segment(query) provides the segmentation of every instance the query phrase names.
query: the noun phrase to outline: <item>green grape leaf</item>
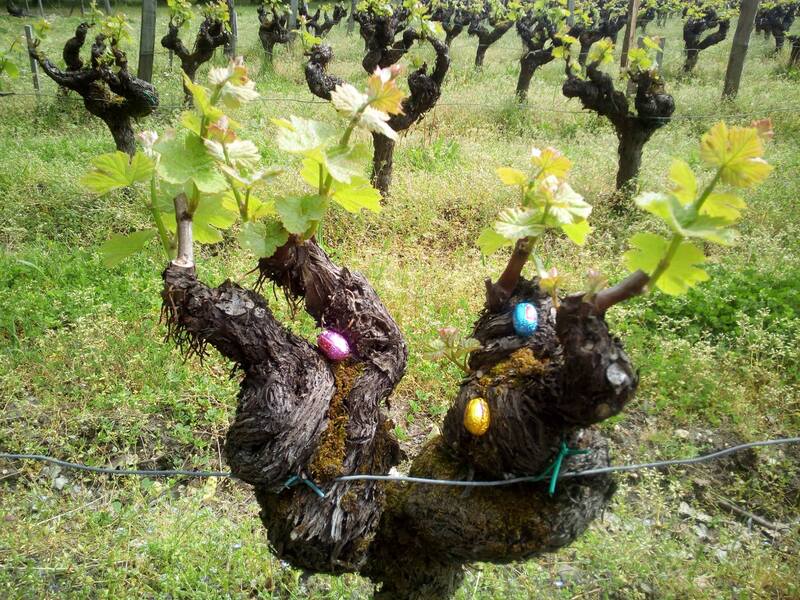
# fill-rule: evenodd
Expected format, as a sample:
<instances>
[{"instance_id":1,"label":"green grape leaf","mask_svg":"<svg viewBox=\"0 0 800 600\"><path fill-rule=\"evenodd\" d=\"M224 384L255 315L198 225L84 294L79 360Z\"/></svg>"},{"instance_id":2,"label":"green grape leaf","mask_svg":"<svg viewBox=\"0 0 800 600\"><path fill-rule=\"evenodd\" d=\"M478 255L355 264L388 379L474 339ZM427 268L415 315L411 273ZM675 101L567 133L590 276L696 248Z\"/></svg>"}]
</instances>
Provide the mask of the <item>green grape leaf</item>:
<instances>
[{"instance_id":1,"label":"green grape leaf","mask_svg":"<svg viewBox=\"0 0 800 600\"><path fill-rule=\"evenodd\" d=\"M300 173L303 180L310 185L313 189L318 190L323 182L324 182L328 174L327 170L323 164L311 158L303 158ZM320 165L322 168L322 173L320 176Z\"/></svg>"},{"instance_id":2,"label":"green grape leaf","mask_svg":"<svg viewBox=\"0 0 800 600\"><path fill-rule=\"evenodd\" d=\"M715 192L710 194L700 209L700 213L723 219L729 223L737 221L741 215L740 211L746 207L745 201L740 197L731 193L717 193Z\"/></svg>"},{"instance_id":3,"label":"green grape leaf","mask_svg":"<svg viewBox=\"0 0 800 600\"><path fill-rule=\"evenodd\" d=\"M194 101L194 105L196 110L205 117L207 122L215 122L225 114L218 108L212 105L208 95L208 89L199 84L193 82L184 72L183 77L184 84L186 88L191 94Z\"/></svg>"},{"instance_id":4,"label":"green grape leaf","mask_svg":"<svg viewBox=\"0 0 800 600\"><path fill-rule=\"evenodd\" d=\"M709 276L704 270L696 266L705 263L705 257L700 249L690 242L682 241L669 265L655 283L657 288L670 295L680 295L698 283L709 280ZM631 249L624 254L624 260L627 268L631 271L641 270L648 274L652 274L666 254L670 242L661 236L648 233L640 233L633 236L630 241Z\"/></svg>"},{"instance_id":5,"label":"green grape leaf","mask_svg":"<svg viewBox=\"0 0 800 600\"><path fill-rule=\"evenodd\" d=\"M381 211L381 197L380 192L373 187L369 181L363 177L360 176L356 177L352 177L350 183L346 184L334 181L332 187L332 200L347 211L353 213L357 213L364 209L377 213Z\"/></svg>"},{"instance_id":6,"label":"green grape leaf","mask_svg":"<svg viewBox=\"0 0 800 600\"><path fill-rule=\"evenodd\" d=\"M137 182L148 181L152 176L154 168L153 161L139 151L131 158L125 152L118 151L106 154L95 157L92 161L93 169L82 177L81 183L91 191L98 194L104 194L112 190L129 186Z\"/></svg>"},{"instance_id":7,"label":"green grape leaf","mask_svg":"<svg viewBox=\"0 0 800 600\"><path fill-rule=\"evenodd\" d=\"M239 242L242 247L251 252L258 257L269 257L273 255L279 247L283 246L289 240L289 234L278 221L258 222L254 222L250 221L243 224L239 237Z\"/></svg>"},{"instance_id":8,"label":"green grape leaf","mask_svg":"<svg viewBox=\"0 0 800 600\"><path fill-rule=\"evenodd\" d=\"M201 135L202 126L201 123L202 119L198 114L192 111L184 111L180 117L180 123L188 130L199 136Z\"/></svg>"},{"instance_id":9,"label":"green grape leaf","mask_svg":"<svg viewBox=\"0 0 800 600\"><path fill-rule=\"evenodd\" d=\"M277 211L286 230L290 233L300 235L306 233L314 223L319 222L324 216L327 205L326 200L318 195L308 195L297 197L287 197L276 200L275 205Z\"/></svg>"},{"instance_id":10,"label":"green grape leaf","mask_svg":"<svg viewBox=\"0 0 800 600\"><path fill-rule=\"evenodd\" d=\"M685 206L694 201L697 195L697 183L695 175L688 164L684 161L680 159L674 159L670 167L669 174L669 178L671 182L670 189L671 193L676 197L681 204Z\"/></svg>"},{"instance_id":11,"label":"green grape leaf","mask_svg":"<svg viewBox=\"0 0 800 600\"><path fill-rule=\"evenodd\" d=\"M699 215L689 224L683 226L681 232L686 237L690 237L697 238L723 245L731 245L735 243L738 238L738 233L734 230L728 227L729 223L726 219L704 215Z\"/></svg>"},{"instance_id":12,"label":"green grape leaf","mask_svg":"<svg viewBox=\"0 0 800 600\"><path fill-rule=\"evenodd\" d=\"M193 216L193 237L198 243L205 244L217 243L223 240L220 230L229 229L238 218L238 212L235 206L231 207L223 195L202 198Z\"/></svg>"},{"instance_id":13,"label":"green grape leaf","mask_svg":"<svg viewBox=\"0 0 800 600\"><path fill-rule=\"evenodd\" d=\"M273 123L278 126L277 142L280 149L288 153L305 155L324 146L336 138L337 130L329 124L307 119L291 116L289 120L279 119L272 119Z\"/></svg>"},{"instance_id":14,"label":"green grape leaf","mask_svg":"<svg viewBox=\"0 0 800 600\"><path fill-rule=\"evenodd\" d=\"M571 161L558 150L552 147L547 147L543 149L535 148L531 149L531 164L539 168L540 172L538 178L542 179L548 176L553 176L560 180L565 179L571 167Z\"/></svg>"},{"instance_id":15,"label":"green grape leaf","mask_svg":"<svg viewBox=\"0 0 800 600\"><path fill-rule=\"evenodd\" d=\"M772 167L763 160L763 145L756 129L752 128L733 127L729 129L724 123L720 122L712 127L703 137L701 141L701 158L709 164L719 167L721 180L730 185L738 187L750 187L762 182L771 172Z\"/></svg>"},{"instance_id":16,"label":"green grape leaf","mask_svg":"<svg viewBox=\"0 0 800 600\"><path fill-rule=\"evenodd\" d=\"M595 43L591 48L590 48L587 61L590 65L595 63L606 64L612 61L614 57L613 54L614 47L613 42L610 38L605 38Z\"/></svg>"},{"instance_id":17,"label":"green grape leaf","mask_svg":"<svg viewBox=\"0 0 800 600\"><path fill-rule=\"evenodd\" d=\"M171 137L158 141L154 149L162 155L158 165L158 173L166 182L174 184L184 184L190 181L202 192L211 194L223 192L227 187L227 183L223 177L216 168L214 159L208 154L201 138L191 133L187 133L184 137Z\"/></svg>"},{"instance_id":18,"label":"green grape leaf","mask_svg":"<svg viewBox=\"0 0 800 600\"><path fill-rule=\"evenodd\" d=\"M577 245L583 245L592 229L587 220L582 220L574 223L565 223L560 225L560 227L570 240Z\"/></svg>"},{"instance_id":19,"label":"green grape leaf","mask_svg":"<svg viewBox=\"0 0 800 600\"><path fill-rule=\"evenodd\" d=\"M544 226L539 222L540 218L540 211L533 209L522 209L515 207L510 207L501 211L494 225L494 230L499 234L509 240L514 241L527 237L532 237L540 235L544 230Z\"/></svg>"},{"instance_id":20,"label":"green grape leaf","mask_svg":"<svg viewBox=\"0 0 800 600\"><path fill-rule=\"evenodd\" d=\"M143 249L147 242L156 236L157 232L153 229L137 231L127 235L115 235L101 245L99 249L100 253L103 258L103 263L108 267L113 267L129 256Z\"/></svg>"},{"instance_id":21,"label":"green grape leaf","mask_svg":"<svg viewBox=\"0 0 800 600\"><path fill-rule=\"evenodd\" d=\"M19 67L8 59L0 59L0 73L5 72L11 79L15 79L19 77L20 72Z\"/></svg>"},{"instance_id":22,"label":"green grape leaf","mask_svg":"<svg viewBox=\"0 0 800 600\"><path fill-rule=\"evenodd\" d=\"M528 184L528 175L521 171L520 170L508 167L500 167L495 170L503 184L511 186L523 186Z\"/></svg>"},{"instance_id":23,"label":"green grape leaf","mask_svg":"<svg viewBox=\"0 0 800 600\"><path fill-rule=\"evenodd\" d=\"M367 144L359 143L344 149L334 148L326 152L325 157L325 166L332 177L336 180L343 183L350 183L353 177L359 176L363 172L365 160L370 156L370 150Z\"/></svg>"},{"instance_id":24,"label":"green grape leaf","mask_svg":"<svg viewBox=\"0 0 800 600\"><path fill-rule=\"evenodd\" d=\"M582 196L573 190L567 182L564 181L559 184L555 192L548 201L549 208L548 213L549 220L555 221L559 226L566 224L575 223L588 218L592 210L592 206L583 200Z\"/></svg>"},{"instance_id":25,"label":"green grape leaf","mask_svg":"<svg viewBox=\"0 0 800 600\"><path fill-rule=\"evenodd\" d=\"M735 241L737 236L736 232L727 226L731 223L725 219L706 215L695 215L691 207L683 208L675 197L660 193L648 192L638 196L634 200L637 206L659 217L676 233L686 237L698 238L724 245L731 245Z\"/></svg>"},{"instance_id":26,"label":"green grape leaf","mask_svg":"<svg viewBox=\"0 0 800 600\"><path fill-rule=\"evenodd\" d=\"M495 231L493 228L484 228L478 238L477 244L482 254L488 256L494 253L502 247L512 245L513 242Z\"/></svg>"}]
</instances>

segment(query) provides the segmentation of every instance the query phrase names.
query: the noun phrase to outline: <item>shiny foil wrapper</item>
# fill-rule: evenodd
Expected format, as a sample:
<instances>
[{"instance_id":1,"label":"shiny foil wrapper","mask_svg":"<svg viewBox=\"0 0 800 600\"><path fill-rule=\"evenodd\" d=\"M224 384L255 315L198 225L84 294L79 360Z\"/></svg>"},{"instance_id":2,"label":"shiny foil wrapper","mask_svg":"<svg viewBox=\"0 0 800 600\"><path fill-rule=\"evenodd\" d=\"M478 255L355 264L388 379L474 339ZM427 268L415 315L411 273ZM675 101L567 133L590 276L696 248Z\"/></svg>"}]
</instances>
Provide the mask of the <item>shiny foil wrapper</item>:
<instances>
[{"instance_id":1,"label":"shiny foil wrapper","mask_svg":"<svg viewBox=\"0 0 800 600\"><path fill-rule=\"evenodd\" d=\"M476 436L481 436L488 430L490 423L490 411L488 403L482 398L477 397L470 400L465 408L464 417L464 426L470 433Z\"/></svg>"},{"instance_id":2,"label":"shiny foil wrapper","mask_svg":"<svg viewBox=\"0 0 800 600\"><path fill-rule=\"evenodd\" d=\"M512 318L513 326L516 334L522 337L529 337L535 332L538 326L538 313L536 307L530 303L519 303L514 307Z\"/></svg>"},{"instance_id":3,"label":"shiny foil wrapper","mask_svg":"<svg viewBox=\"0 0 800 600\"><path fill-rule=\"evenodd\" d=\"M330 330L324 330L318 335L317 342L318 346L326 356L329 359L333 361L341 361L347 359L351 354L350 346L348 342L340 333Z\"/></svg>"}]
</instances>

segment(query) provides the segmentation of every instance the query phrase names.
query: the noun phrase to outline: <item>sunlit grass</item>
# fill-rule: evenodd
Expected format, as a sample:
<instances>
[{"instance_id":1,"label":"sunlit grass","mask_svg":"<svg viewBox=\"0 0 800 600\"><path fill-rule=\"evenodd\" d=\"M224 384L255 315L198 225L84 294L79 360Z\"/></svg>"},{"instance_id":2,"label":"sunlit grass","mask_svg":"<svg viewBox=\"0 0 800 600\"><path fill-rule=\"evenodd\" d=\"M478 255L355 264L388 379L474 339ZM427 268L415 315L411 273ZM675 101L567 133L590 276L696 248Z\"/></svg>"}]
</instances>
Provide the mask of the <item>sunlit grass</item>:
<instances>
[{"instance_id":1,"label":"sunlit grass","mask_svg":"<svg viewBox=\"0 0 800 600\"><path fill-rule=\"evenodd\" d=\"M109 271L101 265L96 246L111 235L141 225L146 215L122 193L96 199L78 185L90 158L114 147L103 123L87 115L74 95L59 101L55 85L43 76L44 99L23 96L0 98L0 450L46 453L92 464L140 464L147 467L222 468L220 448L235 405L237 381L229 378L230 365L213 355L202 365L164 344L159 315L162 260L156 248ZM711 446L795 433L800 429L799 336L800 247L796 241L800 212L800 87L783 74L763 37L753 38L739 96L732 104L719 101L730 39L702 53L693 79L681 77L680 23L673 18L666 27L665 77L676 101L676 120L657 132L645 149L641 182L649 189L663 184L669 157L677 154L698 166L698 136L718 118L745 125L755 118L772 117L777 135L766 156L776 169L765 185L751 193L741 243L731 249L709 248L714 280L683 300L654 295L615 309L607 316L640 370L641 388L631 409L605 425L618 463L690 455ZM422 361L420 352L437 327L450 324L466 331L482 307L483 280L502 269L503 256L481 259L474 242L480 230L512 198L493 173L497 165L524 167L531 146L555 145L574 161L573 184L594 206L592 238L581 250L558 238L547 239L546 259L568 275L567 289L578 289L588 267L600 268L613 279L622 274L620 255L630 234L654 223L641 213L614 211L609 205L616 169L616 139L610 125L561 96L562 66L554 62L535 74L526 107L512 102L521 46L512 31L488 51L483 71L473 71L475 41L463 34L453 43L453 63L438 107L405 135L398 146L392 194L380 216L334 214L325 232L337 262L366 274L402 328L411 352L408 372L392 398L392 414L412 448L435 428L458 382L458 372ZM0 472L0 596L9 598L72 597L165 597L367 598L370 584L357 576L305 578L270 554L252 495L245 485L112 480L63 472L68 481L60 492L52 486L57 473L41 465L1 463ZM707 488L773 520L790 522L800 511L800 453L775 449L752 454L753 461L624 478L609 515L569 549L515 566L472 566L458 598L751 598L799 597L797 529L774 539L717 507ZM279 48L273 69L263 70L254 7L240 7L240 47L265 99L237 115L267 162L292 168L294 162L276 148L270 117L294 114L334 121L334 111L324 104L292 101L312 99L303 77L300 46ZM215 285L228 277L252 284L252 260L227 243L200 251L199 276ZM175 124L181 95L177 60L170 72L165 51L157 47L155 77L163 109L137 126L162 130ZM364 80L361 39L340 26L329 37L336 54L330 70L354 83ZM57 16L44 49L56 58L80 18ZM696 522L678 512L682 500L711 516L708 538L698 537ZM274 183L274 195L301 189L291 169ZM312 323L302 318L291 325L303 334L312 334ZM3 16L0 28L17 31L21 22ZM17 91L32 92L28 76L12 83ZM288 322L286 305L270 297L271 306ZM139 13L130 9L137 32Z\"/></svg>"}]
</instances>

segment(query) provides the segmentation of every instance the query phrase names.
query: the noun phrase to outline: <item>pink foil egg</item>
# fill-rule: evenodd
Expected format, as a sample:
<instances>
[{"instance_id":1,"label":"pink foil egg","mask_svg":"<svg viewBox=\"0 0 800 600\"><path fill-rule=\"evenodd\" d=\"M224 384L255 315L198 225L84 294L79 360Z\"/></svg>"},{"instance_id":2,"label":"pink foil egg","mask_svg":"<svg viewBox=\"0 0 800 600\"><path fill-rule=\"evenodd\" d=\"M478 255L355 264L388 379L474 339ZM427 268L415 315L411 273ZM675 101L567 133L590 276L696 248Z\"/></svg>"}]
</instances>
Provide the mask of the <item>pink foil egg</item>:
<instances>
[{"instance_id":1,"label":"pink foil egg","mask_svg":"<svg viewBox=\"0 0 800 600\"><path fill-rule=\"evenodd\" d=\"M346 339L340 334L334 331L326 329L319 334L317 340L318 346L328 358L333 361L341 361L347 359L350 355L350 346Z\"/></svg>"}]
</instances>

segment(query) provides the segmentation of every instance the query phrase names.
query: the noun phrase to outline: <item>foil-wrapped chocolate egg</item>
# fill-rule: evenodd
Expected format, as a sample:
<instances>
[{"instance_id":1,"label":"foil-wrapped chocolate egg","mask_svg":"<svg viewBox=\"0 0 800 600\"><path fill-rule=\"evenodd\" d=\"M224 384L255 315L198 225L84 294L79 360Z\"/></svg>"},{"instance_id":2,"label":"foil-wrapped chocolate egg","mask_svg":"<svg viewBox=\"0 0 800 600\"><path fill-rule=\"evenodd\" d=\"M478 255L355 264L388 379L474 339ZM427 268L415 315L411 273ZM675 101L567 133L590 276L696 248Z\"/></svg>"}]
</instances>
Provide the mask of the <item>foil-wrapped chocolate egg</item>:
<instances>
[{"instance_id":1,"label":"foil-wrapped chocolate egg","mask_svg":"<svg viewBox=\"0 0 800 600\"><path fill-rule=\"evenodd\" d=\"M517 335L524 337L529 337L535 332L538 326L538 313L535 306L530 303L524 302L516 305L513 311L512 320L514 329Z\"/></svg>"},{"instance_id":2,"label":"foil-wrapped chocolate egg","mask_svg":"<svg viewBox=\"0 0 800 600\"><path fill-rule=\"evenodd\" d=\"M317 340L318 346L323 352L327 358L333 361L341 361L347 359L351 354L349 342L339 333L335 331L326 329L319 334Z\"/></svg>"},{"instance_id":3,"label":"foil-wrapped chocolate egg","mask_svg":"<svg viewBox=\"0 0 800 600\"><path fill-rule=\"evenodd\" d=\"M479 436L485 434L489 427L490 423L490 413L489 406L485 399L477 397L470 400L467 404L464 414L464 426L472 435Z\"/></svg>"}]
</instances>

